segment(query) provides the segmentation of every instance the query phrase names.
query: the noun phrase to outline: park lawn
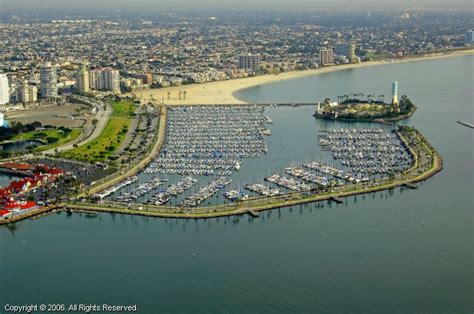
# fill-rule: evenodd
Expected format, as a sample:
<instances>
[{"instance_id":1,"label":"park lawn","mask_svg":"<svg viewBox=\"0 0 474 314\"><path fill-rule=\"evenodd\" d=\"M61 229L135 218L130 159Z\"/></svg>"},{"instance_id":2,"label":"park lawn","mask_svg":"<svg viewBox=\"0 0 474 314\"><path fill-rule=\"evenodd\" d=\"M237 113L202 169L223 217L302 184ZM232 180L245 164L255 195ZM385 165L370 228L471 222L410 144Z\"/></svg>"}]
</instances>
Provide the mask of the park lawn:
<instances>
[{"instance_id":1,"label":"park lawn","mask_svg":"<svg viewBox=\"0 0 474 314\"><path fill-rule=\"evenodd\" d=\"M124 140L128 131L134 112L134 103L127 101L116 101L112 103L113 112L110 118L100 136L93 141L61 154L62 157L74 159L89 162L105 162L110 161L112 156L120 146Z\"/></svg>"},{"instance_id":2,"label":"park lawn","mask_svg":"<svg viewBox=\"0 0 474 314\"><path fill-rule=\"evenodd\" d=\"M46 145L40 146L34 151L42 151L55 148L63 145L69 142L74 140L78 137L79 137L81 133L81 129L79 128L73 128L70 133L66 136L59 137L60 138L58 142Z\"/></svg>"},{"instance_id":3,"label":"park lawn","mask_svg":"<svg viewBox=\"0 0 474 314\"><path fill-rule=\"evenodd\" d=\"M13 137L12 140L31 140L35 139L38 140L47 141L47 138L50 137L57 138L58 141L50 144L42 145L37 147L34 151L41 151L50 149L58 147L63 145L70 141L76 139L81 133L81 128L72 128L70 133L65 133L61 130L57 129L38 131L33 131L20 134Z\"/></svg>"},{"instance_id":4,"label":"park lawn","mask_svg":"<svg viewBox=\"0 0 474 314\"><path fill-rule=\"evenodd\" d=\"M51 129L53 130L34 131L18 134L11 139L12 141L19 140L32 140L30 139L45 140L47 136L48 137L56 137L60 139L62 139L66 137L64 133L57 129Z\"/></svg>"}]
</instances>

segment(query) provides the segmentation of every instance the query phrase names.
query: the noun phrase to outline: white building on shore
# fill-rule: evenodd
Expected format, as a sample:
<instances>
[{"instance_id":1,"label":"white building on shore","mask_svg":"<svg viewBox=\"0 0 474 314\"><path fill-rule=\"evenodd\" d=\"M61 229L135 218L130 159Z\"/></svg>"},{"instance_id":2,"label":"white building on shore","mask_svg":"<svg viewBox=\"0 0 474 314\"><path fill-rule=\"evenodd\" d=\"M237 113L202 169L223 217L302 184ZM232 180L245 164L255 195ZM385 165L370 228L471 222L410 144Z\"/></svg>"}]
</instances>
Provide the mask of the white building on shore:
<instances>
[{"instance_id":1,"label":"white building on shore","mask_svg":"<svg viewBox=\"0 0 474 314\"><path fill-rule=\"evenodd\" d=\"M3 106L10 102L9 101L10 96L9 89L8 76L7 78L6 74L0 74L0 106Z\"/></svg>"},{"instance_id":2,"label":"white building on shore","mask_svg":"<svg viewBox=\"0 0 474 314\"><path fill-rule=\"evenodd\" d=\"M99 69L90 70L89 74L90 85L89 83L91 89L102 91L112 91L116 93L120 93L120 76L119 71L109 68L97 68Z\"/></svg>"}]
</instances>

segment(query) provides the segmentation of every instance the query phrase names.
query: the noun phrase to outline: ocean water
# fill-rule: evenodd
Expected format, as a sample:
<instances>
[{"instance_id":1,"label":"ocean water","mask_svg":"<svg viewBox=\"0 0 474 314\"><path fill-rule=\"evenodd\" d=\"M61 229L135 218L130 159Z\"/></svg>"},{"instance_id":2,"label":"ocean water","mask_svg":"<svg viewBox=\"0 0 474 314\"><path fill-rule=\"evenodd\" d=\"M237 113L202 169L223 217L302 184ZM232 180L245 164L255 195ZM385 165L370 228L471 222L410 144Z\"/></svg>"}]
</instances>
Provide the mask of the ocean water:
<instances>
[{"instance_id":1,"label":"ocean water","mask_svg":"<svg viewBox=\"0 0 474 314\"><path fill-rule=\"evenodd\" d=\"M418 128L443 156L445 169L416 190L397 189L349 198L344 204L319 203L269 211L256 218L245 216L200 220L172 220L105 214L93 219L77 214L57 214L0 228L0 314L4 304L45 303L136 304L142 313L175 312L199 313L298 312L338 313L343 312L398 313L472 313L474 280L473 265L473 130L455 123L459 120L473 123L473 56L467 56L399 64L394 64L341 71L260 86L238 92L236 96L249 102L309 102L352 92L363 92L389 95L391 81L399 80L401 94L407 94L419 108L414 116L405 122ZM318 129L368 126L315 120L311 115L312 107L290 108L284 107L267 111L275 123L270 126L274 134L268 139L269 154L259 159L244 162L234 181L255 180L294 161L311 159L320 155L315 137Z\"/></svg>"}]
</instances>

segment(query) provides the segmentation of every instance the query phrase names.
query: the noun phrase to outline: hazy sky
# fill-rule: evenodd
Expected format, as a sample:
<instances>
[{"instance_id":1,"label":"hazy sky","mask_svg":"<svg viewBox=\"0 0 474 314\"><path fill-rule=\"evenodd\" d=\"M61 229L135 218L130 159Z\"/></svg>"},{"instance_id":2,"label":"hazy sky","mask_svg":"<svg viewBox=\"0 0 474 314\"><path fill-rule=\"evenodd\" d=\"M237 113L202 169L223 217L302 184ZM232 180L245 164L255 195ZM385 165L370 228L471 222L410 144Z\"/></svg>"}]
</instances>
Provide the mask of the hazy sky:
<instances>
[{"instance_id":1,"label":"hazy sky","mask_svg":"<svg viewBox=\"0 0 474 314\"><path fill-rule=\"evenodd\" d=\"M108 8L115 9L134 9L141 10L147 8L186 9L250 9L254 8L263 9L277 9L320 8L337 8L344 7L370 9L381 8L445 8L473 10L473 0L0 0L0 10L11 9L19 9L23 8L36 9L55 8L60 9L71 8L104 9Z\"/></svg>"}]
</instances>

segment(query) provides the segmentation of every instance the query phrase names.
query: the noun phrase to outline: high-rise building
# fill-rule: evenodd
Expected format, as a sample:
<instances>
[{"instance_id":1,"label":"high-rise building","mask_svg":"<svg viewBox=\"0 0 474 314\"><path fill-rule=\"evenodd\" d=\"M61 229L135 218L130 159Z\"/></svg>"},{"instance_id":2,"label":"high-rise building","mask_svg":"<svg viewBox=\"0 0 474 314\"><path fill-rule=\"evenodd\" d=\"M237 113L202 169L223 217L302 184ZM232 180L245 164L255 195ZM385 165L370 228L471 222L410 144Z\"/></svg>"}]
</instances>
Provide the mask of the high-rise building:
<instances>
[{"instance_id":1,"label":"high-rise building","mask_svg":"<svg viewBox=\"0 0 474 314\"><path fill-rule=\"evenodd\" d=\"M37 101L37 87L32 85L28 85L28 83L25 79L25 81L18 85L16 91L16 100L21 103L32 103Z\"/></svg>"},{"instance_id":2,"label":"high-rise building","mask_svg":"<svg viewBox=\"0 0 474 314\"><path fill-rule=\"evenodd\" d=\"M351 61L355 60L356 56L355 51L355 45L352 43L339 43L335 45L335 55L338 56L343 56L347 58L347 59Z\"/></svg>"},{"instance_id":3,"label":"high-rise building","mask_svg":"<svg viewBox=\"0 0 474 314\"><path fill-rule=\"evenodd\" d=\"M27 81L25 81L23 82L17 86L16 95L16 100L20 103L29 103L30 101L28 86L28 85Z\"/></svg>"},{"instance_id":4,"label":"high-rise building","mask_svg":"<svg viewBox=\"0 0 474 314\"><path fill-rule=\"evenodd\" d=\"M90 85L89 72L85 63L83 63L79 68L76 74L76 91L79 93L83 94L89 92L90 88Z\"/></svg>"},{"instance_id":5,"label":"high-rise building","mask_svg":"<svg viewBox=\"0 0 474 314\"><path fill-rule=\"evenodd\" d=\"M120 78L119 71L108 68L103 71L104 75L104 89L109 91L118 92L120 91Z\"/></svg>"},{"instance_id":6,"label":"high-rise building","mask_svg":"<svg viewBox=\"0 0 474 314\"><path fill-rule=\"evenodd\" d=\"M46 62L40 69L40 93L42 98L52 98L58 96L57 79L57 71L56 67L51 64L51 62Z\"/></svg>"},{"instance_id":7,"label":"high-rise building","mask_svg":"<svg viewBox=\"0 0 474 314\"><path fill-rule=\"evenodd\" d=\"M94 69L89 71L89 85L91 89L96 90L100 90L101 88L101 69Z\"/></svg>"},{"instance_id":8,"label":"high-rise building","mask_svg":"<svg viewBox=\"0 0 474 314\"><path fill-rule=\"evenodd\" d=\"M259 71L260 67L260 57L256 55L246 54L248 55L243 55L239 56L239 69L247 71L247 72L256 73Z\"/></svg>"},{"instance_id":9,"label":"high-rise building","mask_svg":"<svg viewBox=\"0 0 474 314\"><path fill-rule=\"evenodd\" d=\"M465 34L465 44L468 45L473 45L474 43L473 35L473 31L472 30L468 30Z\"/></svg>"},{"instance_id":10,"label":"high-rise building","mask_svg":"<svg viewBox=\"0 0 474 314\"><path fill-rule=\"evenodd\" d=\"M10 98L9 89L8 77L4 74L0 74L0 105L2 106L8 103Z\"/></svg>"},{"instance_id":11,"label":"high-rise building","mask_svg":"<svg viewBox=\"0 0 474 314\"><path fill-rule=\"evenodd\" d=\"M109 68L99 68L90 71L90 75L89 77L90 83L90 87L95 90L107 91L120 92L120 76L119 71Z\"/></svg>"},{"instance_id":12,"label":"high-rise building","mask_svg":"<svg viewBox=\"0 0 474 314\"><path fill-rule=\"evenodd\" d=\"M397 106L398 108L399 101L398 96L399 88L398 81L394 81L393 83L392 81L392 105Z\"/></svg>"},{"instance_id":13,"label":"high-rise building","mask_svg":"<svg viewBox=\"0 0 474 314\"><path fill-rule=\"evenodd\" d=\"M328 49L324 48L319 51L319 55L320 63L323 65L333 64L334 62L334 53L332 49Z\"/></svg>"},{"instance_id":14,"label":"high-rise building","mask_svg":"<svg viewBox=\"0 0 474 314\"><path fill-rule=\"evenodd\" d=\"M37 98L38 90L36 86L30 85L28 87L28 94L29 102L37 102Z\"/></svg>"}]
</instances>

